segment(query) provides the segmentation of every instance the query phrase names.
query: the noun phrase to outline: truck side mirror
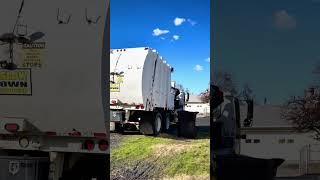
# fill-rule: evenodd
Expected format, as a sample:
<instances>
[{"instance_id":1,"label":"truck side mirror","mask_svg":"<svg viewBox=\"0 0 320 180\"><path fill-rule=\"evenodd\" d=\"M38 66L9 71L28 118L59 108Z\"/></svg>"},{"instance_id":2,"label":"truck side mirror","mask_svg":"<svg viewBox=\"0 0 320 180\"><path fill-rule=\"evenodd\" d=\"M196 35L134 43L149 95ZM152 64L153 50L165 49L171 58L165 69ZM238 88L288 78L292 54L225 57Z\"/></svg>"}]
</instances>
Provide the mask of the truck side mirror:
<instances>
[{"instance_id":1,"label":"truck side mirror","mask_svg":"<svg viewBox=\"0 0 320 180\"><path fill-rule=\"evenodd\" d=\"M216 86L212 86L211 89L211 93L212 91L211 96L210 105L212 109L215 109L224 102L224 96L222 91L220 91L219 87Z\"/></svg>"},{"instance_id":2,"label":"truck side mirror","mask_svg":"<svg viewBox=\"0 0 320 180\"><path fill-rule=\"evenodd\" d=\"M189 100L189 92L187 92L186 95L186 102L190 101Z\"/></svg>"},{"instance_id":3,"label":"truck side mirror","mask_svg":"<svg viewBox=\"0 0 320 180\"><path fill-rule=\"evenodd\" d=\"M253 112L254 111L253 108L254 104L253 106L253 100L248 100L246 101L247 103L247 109L248 107L247 112L247 116L245 120L243 122L244 127L248 127L252 126Z\"/></svg>"}]
</instances>

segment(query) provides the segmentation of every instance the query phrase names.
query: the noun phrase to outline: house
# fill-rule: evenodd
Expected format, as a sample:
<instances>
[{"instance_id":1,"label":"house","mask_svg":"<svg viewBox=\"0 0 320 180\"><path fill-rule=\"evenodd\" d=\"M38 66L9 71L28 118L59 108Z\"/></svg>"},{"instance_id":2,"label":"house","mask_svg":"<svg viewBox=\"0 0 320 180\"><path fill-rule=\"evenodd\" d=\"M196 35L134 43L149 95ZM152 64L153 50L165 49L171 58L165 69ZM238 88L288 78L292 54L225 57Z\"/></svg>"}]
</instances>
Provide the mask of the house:
<instances>
[{"instance_id":1,"label":"house","mask_svg":"<svg viewBox=\"0 0 320 180\"><path fill-rule=\"evenodd\" d=\"M210 108L209 103L205 103L201 100L200 96L196 95L190 94L188 103L187 101L186 104L185 109L186 111L195 112L200 112L197 115L197 117L206 117L210 116Z\"/></svg>"},{"instance_id":2,"label":"house","mask_svg":"<svg viewBox=\"0 0 320 180\"><path fill-rule=\"evenodd\" d=\"M254 108L253 123L251 127L241 127L241 134L245 134L245 138L241 139L240 153L244 155L261 158L281 158L285 159L285 164L282 166L286 166L286 164L291 164L293 168L280 171L286 175L292 175L295 173L299 173L299 165L301 166L305 158L305 155L309 153L310 161L320 161L320 148L316 151L312 151L306 152L304 147L312 146L316 147L320 142L314 139L313 138L312 133L300 133L295 131L293 125L287 121L281 118L281 106L263 105L256 105ZM243 121L245 113L241 112L242 119Z\"/></svg>"}]
</instances>

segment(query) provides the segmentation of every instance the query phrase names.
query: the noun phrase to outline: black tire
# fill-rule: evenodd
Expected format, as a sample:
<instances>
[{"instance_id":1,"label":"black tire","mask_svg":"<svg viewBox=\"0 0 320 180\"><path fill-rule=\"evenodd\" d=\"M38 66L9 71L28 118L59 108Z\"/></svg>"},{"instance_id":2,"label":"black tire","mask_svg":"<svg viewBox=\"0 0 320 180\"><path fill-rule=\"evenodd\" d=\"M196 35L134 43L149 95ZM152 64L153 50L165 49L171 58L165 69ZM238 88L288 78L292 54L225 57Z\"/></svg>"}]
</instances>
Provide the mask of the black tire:
<instances>
[{"instance_id":1,"label":"black tire","mask_svg":"<svg viewBox=\"0 0 320 180\"><path fill-rule=\"evenodd\" d=\"M171 118L170 113L164 113L162 124L162 131L167 133L168 131L169 133L170 125L171 121L170 120Z\"/></svg>"},{"instance_id":2,"label":"black tire","mask_svg":"<svg viewBox=\"0 0 320 180\"><path fill-rule=\"evenodd\" d=\"M124 129L122 125L120 124L122 123L116 123L115 128L115 132L120 133L118 134L123 134L124 133Z\"/></svg>"},{"instance_id":3,"label":"black tire","mask_svg":"<svg viewBox=\"0 0 320 180\"><path fill-rule=\"evenodd\" d=\"M196 138L197 134L197 132L195 124L195 120L196 120L195 116L192 112L182 111L180 112L179 113L178 132L178 136L186 138L190 138L192 139Z\"/></svg>"},{"instance_id":4,"label":"black tire","mask_svg":"<svg viewBox=\"0 0 320 180\"><path fill-rule=\"evenodd\" d=\"M162 113L156 112L153 117L153 131L155 132L152 134L156 136L159 135L162 130L162 126L163 118L161 114Z\"/></svg>"},{"instance_id":5,"label":"black tire","mask_svg":"<svg viewBox=\"0 0 320 180\"><path fill-rule=\"evenodd\" d=\"M153 135L154 133L153 122L152 124L153 117L153 113L151 112L145 112L141 118L139 125L140 134L141 133L145 135Z\"/></svg>"}]
</instances>

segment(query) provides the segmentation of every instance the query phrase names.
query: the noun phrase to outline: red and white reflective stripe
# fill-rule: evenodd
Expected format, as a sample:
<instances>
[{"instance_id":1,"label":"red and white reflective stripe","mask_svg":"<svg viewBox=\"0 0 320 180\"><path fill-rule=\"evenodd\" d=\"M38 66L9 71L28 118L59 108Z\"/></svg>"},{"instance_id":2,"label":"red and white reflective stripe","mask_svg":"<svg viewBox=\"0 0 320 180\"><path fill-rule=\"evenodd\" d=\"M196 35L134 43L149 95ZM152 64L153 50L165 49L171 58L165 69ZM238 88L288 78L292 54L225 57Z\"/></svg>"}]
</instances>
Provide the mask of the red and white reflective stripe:
<instances>
[{"instance_id":1,"label":"red and white reflective stripe","mask_svg":"<svg viewBox=\"0 0 320 180\"><path fill-rule=\"evenodd\" d=\"M82 135L81 132L76 131L74 132L67 133L70 135L68 136L76 137L80 137Z\"/></svg>"},{"instance_id":2,"label":"red and white reflective stripe","mask_svg":"<svg viewBox=\"0 0 320 180\"><path fill-rule=\"evenodd\" d=\"M103 139L107 138L107 134L105 133L99 133L95 132L97 133L93 133L93 136L96 138ZM77 131L72 132L68 133L69 136L76 137L82 137L82 133ZM52 131L48 131L44 133L46 134L44 135L51 136L57 136L57 132ZM85 136L88 137L93 137L91 136Z\"/></svg>"},{"instance_id":3,"label":"red and white reflective stripe","mask_svg":"<svg viewBox=\"0 0 320 180\"><path fill-rule=\"evenodd\" d=\"M44 133L48 136L56 136L57 134L58 133L51 131L49 131Z\"/></svg>"},{"instance_id":4,"label":"red and white reflective stripe","mask_svg":"<svg viewBox=\"0 0 320 180\"><path fill-rule=\"evenodd\" d=\"M94 133L94 137L99 138L106 138L107 136L107 134L105 133Z\"/></svg>"}]
</instances>

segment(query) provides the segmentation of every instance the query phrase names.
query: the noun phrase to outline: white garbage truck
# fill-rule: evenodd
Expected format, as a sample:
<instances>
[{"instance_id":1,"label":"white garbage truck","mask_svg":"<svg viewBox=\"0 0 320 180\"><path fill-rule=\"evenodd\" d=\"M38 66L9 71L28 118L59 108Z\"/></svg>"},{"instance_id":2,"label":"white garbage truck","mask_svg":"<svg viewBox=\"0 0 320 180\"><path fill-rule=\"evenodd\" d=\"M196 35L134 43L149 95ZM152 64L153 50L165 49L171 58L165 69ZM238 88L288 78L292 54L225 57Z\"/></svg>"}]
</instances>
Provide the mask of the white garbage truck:
<instances>
[{"instance_id":1,"label":"white garbage truck","mask_svg":"<svg viewBox=\"0 0 320 180\"><path fill-rule=\"evenodd\" d=\"M68 179L107 179L109 148L109 123L105 122L109 118L108 109L108 70L109 35L108 18L109 0L9 0L1 0L0 5L0 145L0 179L10 180L25 179L42 180L49 179L53 180Z\"/></svg>"},{"instance_id":2,"label":"white garbage truck","mask_svg":"<svg viewBox=\"0 0 320 180\"><path fill-rule=\"evenodd\" d=\"M163 131L168 131L172 124L178 125L179 135L183 136L194 137L196 132L195 121L195 113L184 111L185 102L188 100L188 93L184 92L175 82L171 80L171 74L174 70L156 50L148 47L140 47L136 48L111 49L110 56L110 131L134 131L139 130L142 134L149 135L157 135Z\"/></svg>"}]
</instances>

